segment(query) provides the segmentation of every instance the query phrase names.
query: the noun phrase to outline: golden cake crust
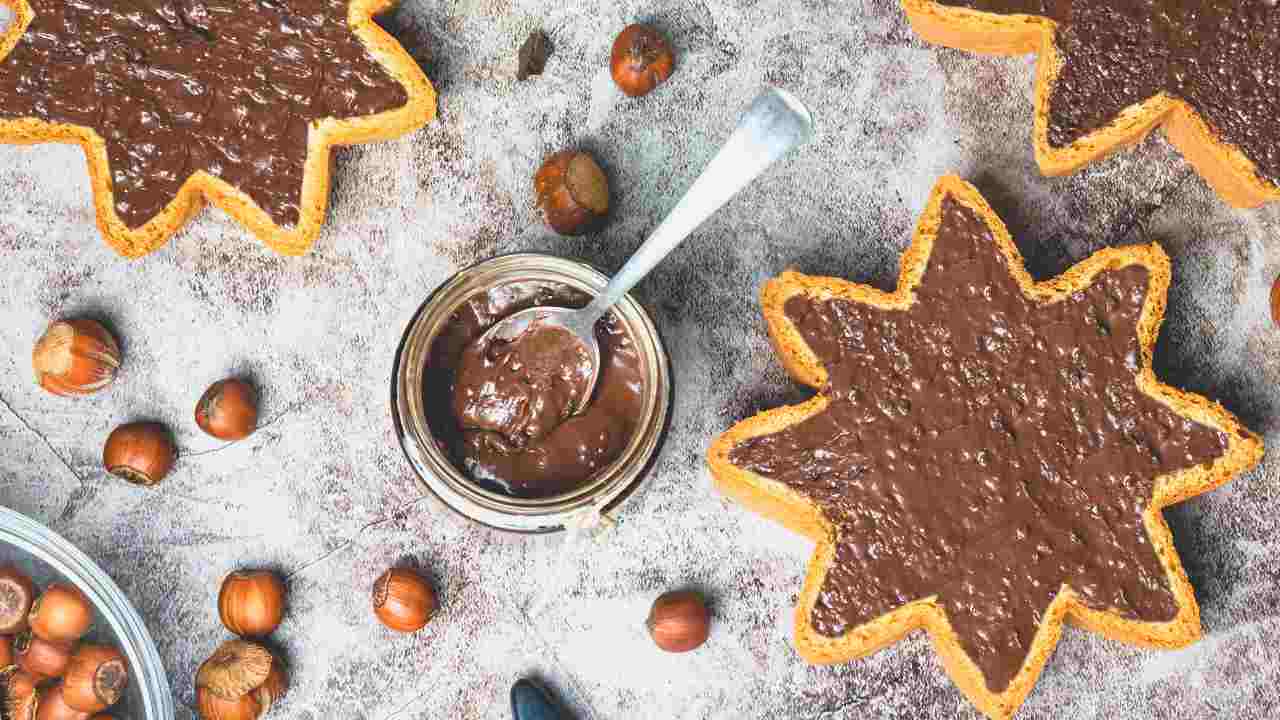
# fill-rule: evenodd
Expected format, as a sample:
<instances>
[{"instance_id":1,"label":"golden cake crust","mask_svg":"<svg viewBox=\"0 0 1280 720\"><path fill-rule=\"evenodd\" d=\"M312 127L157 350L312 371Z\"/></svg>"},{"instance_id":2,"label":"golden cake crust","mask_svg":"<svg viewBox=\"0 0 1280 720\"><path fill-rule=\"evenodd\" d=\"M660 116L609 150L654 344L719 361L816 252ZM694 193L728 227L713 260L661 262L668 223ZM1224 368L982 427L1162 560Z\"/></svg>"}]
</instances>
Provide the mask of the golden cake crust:
<instances>
[{"instance_id":1,"label":"golden cake crust","mask_svg":"<svg viewBox=\"0 0 1280 720\"><path fill-rule=\"evenodd\" d=\"M748 508L812 539L816 544L795 611L795 646L802 657L814 664L840 663L859 658L893 643L914 629L926 630L952 681L978 708L992 718L1010 718L1029 694L1058 640L1064 620L1120 641L1158 648L1175 648L1191 643L1200 636L1199 608L1160 509L1216 487L1257 464L1263 455L1263 442L1217 403L1159 382L1151 368L1152 351L1163 318L1170 275L1169 259L1157 244L1103 249L1051 280L1036 282L1030 277L1006 228L975 188L951 175L936 184L909 248L903 253L897 290L890 293L840 279L809 276L789 271L767 282L760 295L769 335L780 362L797 382L821 390L827 373L783 309L787 300L800 293L819 300L837 298L885 309L904 309L914 303L914 290L924 273L941 220L943 198L949 196L974 212L989 228L1025 296L1046 304L1087 287L1100 272L1135 265L1146 267L1151 278L1137 329L1142 362L1136 381L1140 390L1185 417L1226 434L1228 443L1225 453L1208 467L1197 466L1159 477L1143 520L1180 610L1170 622L1143 622L1086 607L1064 584L1038 626L1029 655L1005 691L991 692L976 664L965 653L936 596L915 601L835 637L821 636L811 625L811 615L835 552L836 530L813 502L782 484L733 465L728 453L744 440L782 430L822 411L829 400L821 394L802 404L772 409L740 422L716 439L706 454L716 487Z\"/></svg>"},{"instance_id":2,"label":"golden cake crust","mask_svg":"<svg viewBox=\"0 0 1280 720\"><path fill-rule=\"evenodd\" d=\"M116 213L105 140L93 129L78 125L46 122L31 118L0 121L0 143L31 144L50 142L73 143L81 146L86 155L98 226L109 245L124 257L137 258L161 247L209 202L227 212L273 250L289 256L306 253L318 236L327 212L333 147L395 138L424 125L436 116L436 92L419 66L393 37L375 23L373 17L395 6L397 0L349 0L348 25L376 61L404 87L408 100L404 106L372 115L344 119L326 118L310 124L298 222L294 227L280 226L244 192L203 170L191 175L164 209L141 227L129 228ZM0 37L0 63L11 52L35 16L27 0L0 0L15 13L16 21Z\"/></svg>"},{"instance_id":3,"label":"golden cake crust","mask_svg":"<svg viewBox=\"0 0 1280 720\"><path fill-rule=\"evenodd\" d=\"M1053 147L1048 140L1049 97L1063 62L1053 41L1058 24L1051 19L1028 15L1000 15L964 8L945 6L931 0L901 0L914 32L930 43L986 54L1015 55L1038 53L1033 138L1035 156L1043 174L1054 176L1070 174L1086 165L1141 141L1152 129L1162 126L1168 139L1207 182L1225 201L1236 207L1249 208L1280 199L1280 188L1260 177L1255 164L1239 148L1220 139L1200 115L1186 102L1164 92L1124 110L1114 120L1064 147Z\"/></svg>"}]
</instances>

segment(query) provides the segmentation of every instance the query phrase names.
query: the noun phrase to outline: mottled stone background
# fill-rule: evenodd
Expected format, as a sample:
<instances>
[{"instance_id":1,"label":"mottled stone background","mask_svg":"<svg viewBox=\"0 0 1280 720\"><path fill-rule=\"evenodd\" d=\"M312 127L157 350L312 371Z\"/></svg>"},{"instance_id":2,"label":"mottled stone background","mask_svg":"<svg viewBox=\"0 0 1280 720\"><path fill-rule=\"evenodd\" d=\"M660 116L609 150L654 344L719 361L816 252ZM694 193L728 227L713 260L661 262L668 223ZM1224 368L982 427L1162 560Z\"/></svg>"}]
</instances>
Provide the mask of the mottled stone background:
<instances>
[{"instance_id":1,"label":"mottled stone background","mask_svg":"<svg viewBox=\"0 0 1280 720\"><path fill-rule=\"evenodd\" d=\"M847 666L812 668L800 661L790 644L792 610L810 545L716 496L701 457L712 435L752 412L800 398L768 351L755 297L762 280L789 266L887 285L935 177L952 170L975 182L1009 223L1036 275L1048 276L1106 245L1159 240L1174 258L1174 284L1156 361L1165 379L1218 399L1280 448L1280 335L1268 318L1268 287L1280 268L1280 207L1240 212L1224 206L1160 136L1068 180L1041 178L1029 151L1031 60L984 58L926 46L913 37L896 1L726 0L578 3L510 0L408 1L384 22L422 64L440 91L440 118L410 137L339 153L329 224L313 252L294 260L272 255L218 211L208 211L161 251L134 263L113 256L94 229L81 153L68 147L0 148L0 501L50 525L100 561L144 615L163 655L182 720L194 718L192 676L197 665L225 635L214 609L217 581L237 566L269 566L288 576L291 607L274 640L287 657L295 684L275 718L505 718L508 686L521 674L543 677L581 720L648 718L969 718L975 713L949 683L922 636ZM567 546L561 537L520 538L470 525L424 495L394 442L386 395L392 355L405 323L430 290L460 267L502 251L539 250L576 256L615 270L676 201L764 82L791 88L810 103L821 125L819 138L731 203L638 289L669 342L678 387L671 433L648 485L624 506L621 524L598 545ZM1021 715L1027 718L1276 718L1280 676L1280 504L1274 455L1259 470L1167 512L1203 609L1205 640L1180 652L1149 652L1069 630ZM44 394L31 381L29 349L49 320L77 314L102 318L120 335L128 359L118 383L96 397L71 402ZM615 210L606 232L574 241L545 232L531 206L531 175L542 156L567 145L593 150L613 181ZM651 19L674 39L679 66L671 81L647 99L614 103L605 66L612 35L635 18ZM175 473L155 490L137 489L103 474L99 449L112 426L143 417L172 425L183 453ZM366 589L386 565L416 563L438 584L445 611L417 636L391 636L371 617ZM199 434L189 416L206 384L231 373L249 375L264 391L265 426L247 441L227 446ZM655 594L683 585L703 589L714 601L715 627L705 648L683 656L662 655L649 642L642 621ZM513 53L529 28L545 28L556 50L542 78L515 83Z\"/></svg>"}]
</instances>

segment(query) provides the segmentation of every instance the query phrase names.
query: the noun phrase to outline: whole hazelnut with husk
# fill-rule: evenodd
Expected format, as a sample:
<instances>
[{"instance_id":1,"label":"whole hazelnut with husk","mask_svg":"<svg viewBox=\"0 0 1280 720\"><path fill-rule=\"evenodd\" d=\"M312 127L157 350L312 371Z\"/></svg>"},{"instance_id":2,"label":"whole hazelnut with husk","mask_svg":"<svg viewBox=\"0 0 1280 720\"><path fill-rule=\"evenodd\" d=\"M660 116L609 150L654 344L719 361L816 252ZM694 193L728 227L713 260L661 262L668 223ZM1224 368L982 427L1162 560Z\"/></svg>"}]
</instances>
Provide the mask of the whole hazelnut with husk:
<instances>
[{"instance_id":1,"label":"whole hazelnut with husk","mask_svg":"<svg viewBox=\"0 0 1280 720\"><path fill-rule=\"evenodd\" d=\"M26 629L28 615L35 596L35 588L30 578L13 566L0 567L0 634L11 635Z\"/></svg>"},{"instance_id":2,"label":"whole hazelnut with husk","mask_svg":"<svg viewBox=\"0 0 1280 720\"><path fill-rule=\"evenodd\" d=\"M93 619L93 608L89 601L79 589L70 584L55 582L47 586L42 594L33 603L28 619L31 632L37 637L51 642L74 643L86 634L92 625Z\"/></svg>"},{"instance_id":3,"label":"whole hazelnut with husk","mask_svg":"<svg viewBox=\"0 0 1280 720\"><path fill-rule=\"evenodd\" d=\"M393 568L388 570L374 582L372 599L375 615L387 627L398 632L409 633L419 630L427 624L436 608L436 597L428 582L417 573L407 568Z\"/></svg>"},{"instance_id":4,"label":"whole hazelnut with husk","mask_svg":"<svg viewBox=\"0 0 1280 720\"><path fill-rule=\"evenodd\" d=\"M196 695L198 711L203 720L254 720L267 712L270 708L287 691L288 679L283 668L267 649L258 644L242 640L232 640L224 643L198 669L196 677Z\"/></svg>"},{"instance_id":5,"label":"whole hazelnut with husk","mask_svg":"<svg viewBox=\"0 0 1280 720\"><path fill-rule=\"evenodd\" d=\"M666 652L679 653L694 650L703 644L709 636L710 622L709 612L701 595L692 591L674 591L662 595L654 602L646 623L652 638L657 646Z\"/></svg>"},{"instance_id":6,"label":"whole hazelnut with husk","mask_svg":"<svg viewBox=\"0 0 1280 720\"><path fill-rule=\"evenodd\" d=\"M559 234L572 236L584 234L599 226L607 215L609 207L609 188L607 179L600 167L589 154L579 151L566 150L555 153L546 159L535 175L534 184L536 203L548 225Z\"/></svg>"},{"instance_id":7,"label":"whole hazelnut with husk","mask_svg":"<svg viewBox=\"0 0 1280 720\"><path fill-rule=\"evenodd\" d=\"M257 396L252 386L242 380L232 378L218 381L209 387L198 402L195 411L195 421L204 432L218 439L232 441L243 439L256 431L258 417Z\"/></svg>"},{"instance_id":8,"label":"whole hazelnut with husk","mask_svg":"<svg viewBox=\"0 0 1280 720\"><path fill-rule=\"evenodd\" d=\"M121 652L113 647L86 643L77 649L66 669L63 685L63 695L67 704L76 709L88 713L100 712L116 704L121 697L129 679L127 664Z\"/></svg>"},{"instance_id":9,"label":"whole hazelnut with husk","mask_svg":"<svg viewBox=\"0 0 1280 720\"><path fill-rule=\"evenodd\" d=\"M38 384L49 392L64 396L88 395L103 389L115 379L121 360L121 355L117 342L105 327L93 320L71 320L52 323L33 348L32 362Z\"/></svg>"},{"instance_id":10,"label":"whole hazelnut with husk","mask_svg":"<svg viewBox=\"0 0 1280 720\"><path fill-rule=\"evenodd\" d=\"M649 25L641 24L631 24L618 35L613 44L610 59L610 68L612 77L617 86L628 96L635 97L646 95L670 76L674 68L674 58L670 45L660 33Z\"/></svg>"},{"instance_id":11,"label":"whole hazelnut with husk","mask_svg":"<svg viewBox=\"0 0 1280 720\"><path fill-rule=\"evenodd\" d=\"M89 720L92 713L80 711L67 704L63 685L59 684L40 690L35 720Z\"/></svg>"},{"instance_id":12,"label":"whole hazelnut with husk","mask_svg":"<svg viewBox=\"0 0 1280 720\"><path fill-rule=\"evenodd\" d=\"M28 631L17 635L13 641L13 651L15 663L20 669L42 681L46 679L63 676L71 661L74 650L73 642L47 640L34 635Z\"/></svg>"},{"instance_id":13,"label":"whole hazelnut with husk","mask_svg":"<svg viewBox=\"0 0 1280 720\"><path fill-rule=\"evenodd\" d=\"M34 717L38 698L37 689L40 679L22 670L15 665L10 665L0 670L0 701L2 710L0 718L28 720Z\"/></svg>"},{"instance_id":14,"label":"whole hazelnut with husk","mask_svg":"<svg viewBox=\"0 0 1280 720\"><path fill-rule=\"evenodd\" d=\"M233 633L243 636L264 636L275 630L279 625L283 617L285 602L285 586L276 574L263 570L231 572L223 581L218 598L219 613L224 626Z\"/></svg>"},{"instance_id":15,"label":"whole hazelnut with husk","mask_svg":"<svg viewBox=\"0 0 1280 720\"><path fill-rule=\"evenodd\" d=\"M171 471L177 452L168 430L162 424L151 422L137 422L119 426L109 436L103 449L103 462L108 472L133 484L143 486L154 486Z\"/></svg>"}]
</instances>

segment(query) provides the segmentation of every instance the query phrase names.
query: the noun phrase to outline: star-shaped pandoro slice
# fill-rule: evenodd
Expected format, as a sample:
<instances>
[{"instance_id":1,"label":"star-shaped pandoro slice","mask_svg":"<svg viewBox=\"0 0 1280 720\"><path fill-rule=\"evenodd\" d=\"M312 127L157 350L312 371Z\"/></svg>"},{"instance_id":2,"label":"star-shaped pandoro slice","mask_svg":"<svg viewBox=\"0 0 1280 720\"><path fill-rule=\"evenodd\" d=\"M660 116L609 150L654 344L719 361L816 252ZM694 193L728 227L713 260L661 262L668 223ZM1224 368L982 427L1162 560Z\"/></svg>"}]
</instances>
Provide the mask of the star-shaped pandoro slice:
<instances>
[{"instance_id":1,"label":"star-shaped pandoro slice","mask_svg":"<svg viewBox=\"0 0 1280 720\"><path fill-rule=\"evenodd\" d=\"M1113 77L1088 78L1077 72L1071 79L1090 93L1086 101L1108 117L1100 126L1056 144L1052 141L1050 120L1059 80L1073 59L1058 40L1063 29L1051 15L1077 12L1067 0L901 0L914 31L927 42L979 53L1002 55L1037 54L1033 143L1038 164L1045 175L1065 175L1141 141L1152 129L1162 127L1168 139L1224 201L1236 207L1254 207L1280 199L1280 188L1273 173L1268 173L1238 145L1226 140L1190 102L1167 90L1151 71L1153 57L1119 42L1100 50L1105 57L1128 59L1132 67L1115 66L1107 73ZM1280 107L1280 98L1265 76L1274 72L1272 57L1280 53L1280 47L1270 47L1270 57L1227 33L1207 53L1213 57L1255 58L1259 93L1272 92L1268 103ZM1243 93L1238 97L1214 97L1212 102L1228 113L1233 102L1256 118L1271 117L1274 111L1254 111L1260 98ZM1146 11L1149 5L1115 2L1105 10L1129 16ZM1085 29L1065 47L1078 47L1094 35ZM1254 12L1274 14L1278 11L1258 1ZM1208 40L1192 38L1193 43L1206 44ZM1270 148L1270 155L1280 154L1280 148Z\"/></svg>"},{"instance_id":2,"label":"star-shaped pandoro slice","mask_svg":"<svg viewBox=\"0 0 1280 720\"><path fill-rule=\"evenodd\" d=\"M838 279L787 272L767 283L761 294L769 335L779 360L794 379L820 392L806 403L769 410L741 422L715 440L707 455L716 488L747 507L815 541L816 545L795 610L795 646L809 662L824 664L851 661L894 643L912 630L925 629L954 684L981 710L993 718L1010 718L1029 694L1057 642L1065 620L1123 642L1159 648L1180 647L1199 638L1199 610L1160 509L1221 485L1256 464L1262 456L1263 444L1219 404L1160 383L1151 370L1151 354L1162 319L1170 272L1168 259L1157 245L1112 248L1095 254L1056 278L1038 283L1029 276L1008 231L974 188L955 177L944 177L934 189L911 244L903 256L898 287L893 293ZM1018 653L1021 663L1005 682L989 683L983 668L991 666L970 654L975 635L1001 637L1002 627L981 628L981 616L964 618L964 638L939 593L904 598L885 612L829 633L816 626L817 608L831 605L823 590L830 577L842 576L853 594L897 593L893 579L873 576L884 563L858 561L846 566L839 560L844 516L824 510L823 495L846 478L828 467L805 488L735 464L735 449L782 435L799 426L819 420L834 402L849 402L849 398L833 398L827 366L785 309L789 300L838 301L876 313L906 313L919 301L946 202L958 203L982 220L1016 288L1046 318L1065 317L1091 289L1126 271L1145 271L1145 290L1136 301L1134 332L1115 340L1136 345L1131 381L1141 396L1184 427L1169 432L1187 434L1192 426L1221 445L1210 463L1167 462L1171 470L1152 478L1150 497L1130 508L1089 499L1087 511L1107 514L1116 532L1145 532L1140 554L1115 556L1133 577L1114 581L1119 593L1100 598L1090 590L1099 568L1087 566L1091 553L1086 549L1075 577L1081 579L1081 589L1066 582L1044 589L1047 596ZM1146 610L1111 606L1135 582L1153 583L1170 606L1169 617L1143 620ZM920 527L909 551L886 562L903 567L918 567L921 555L945 546L942 535ZM1013 544L979 534L967 553L998 563L1007 561ZM861 449L841 426L830 431L814 455ZM1042 518L1044 526L1071 533L1075 508L1071 512ZM916 516L929 519L961 514L959 509L926 502L926 511ZM965 478L966 469L944 469L939 477L974 487L980 478ZM1013 561L1011 572L1038 572ZM932 475L925 468L903 470L913 476ZM950 497L945 486L933 486L940 498ZM1138 517L1126 525L1123 514L1130 509ZM1106 538L1089 538L1090 543L1105 548ZM1132 453L1119 459L1122 464L1135 461ZM946 444L946 431L932 442ZM878 404L883 396L858 400Z\"/></svg>"},{"instance_id":3,"label":"star-shaped pandoro slice","mask_svg":"<svg viewBox=\"0 0 1280 720\"><path fill-rule=\"evenodd\" d=\"M394 38L374 22L374 17L393 8L398 0L352 0L345 4L345 25L372 62L403 90L404 100L368 113L341 112L301 118L292 126L270 130L267 136L306 145L300 172L292 167L273 182L266 180L256 193L286 198L279 207L265 207L236 182L199 168L185 170L174 180L171 168L164 168L165 199L136 222L127 222L120 210L123 195L118 197L110 154L125 152L109 144L97 127L35 116L0 117L0 143L29 144L50 142L78 144L86 154L97 224L109 245L124 257L137 258L161 247L209 202L225 211L272 249L285 255L301 255L313 245L325 221L330 191L333 147L392 139L416 129L435 118L436 92L419 66ZM369 87L363 69L312 68L310 73L281 65L266 68L282 94L291 92L290 85L319 75L323 81L353 83L332 91L329 103L359 108ZM0 0L14 12L14 19L0 37L0 71L21 73L25 70L4 67L24 42L28 28L38 20L36 0ZM313 18L299 18L289 30L292 36L279 42L308 42L305 27L315 27ZM268 97L265 114L245 120L263 125L282 122L286 106L275 112ZM237 158L231 173L242 178L255 172L258 158ZM209 106L195 111L229 116L236 111L215 98ZM58 81L79 80L63 69L46 73ZM273 12L291 13L291 6L274 3L266 7ZM130 12L151 12L142 3ZM208 5L186 6L197 11ZM163 8L156 18L175 8ZM261 164L278 161L262 157ZM215 87L203 91L216 96ZM202 148L207 158L211 148Z\"/></svg>"}]
</instances>

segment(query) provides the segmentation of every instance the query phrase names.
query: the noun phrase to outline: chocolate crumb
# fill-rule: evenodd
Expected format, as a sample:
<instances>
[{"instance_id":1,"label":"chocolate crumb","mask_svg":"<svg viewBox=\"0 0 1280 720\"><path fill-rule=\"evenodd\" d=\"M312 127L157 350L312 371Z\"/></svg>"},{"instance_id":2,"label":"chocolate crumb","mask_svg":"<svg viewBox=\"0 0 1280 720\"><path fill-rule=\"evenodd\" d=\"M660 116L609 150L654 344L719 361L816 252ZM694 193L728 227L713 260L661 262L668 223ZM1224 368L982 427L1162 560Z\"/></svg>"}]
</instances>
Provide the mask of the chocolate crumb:
<instances>
[{"instance_id":1,"label":"chocolate crumb","mask_svg":"<svg viewBox=\"0 0 1280 720\"><path fill-rule=\"evenodd\" d=\"M538 30L531 33L519 50L518 58L517 79L523 81L534 75L539 75L543 72L550 50L547 37L542 31Z\"/></svg>"}]
</instances>

